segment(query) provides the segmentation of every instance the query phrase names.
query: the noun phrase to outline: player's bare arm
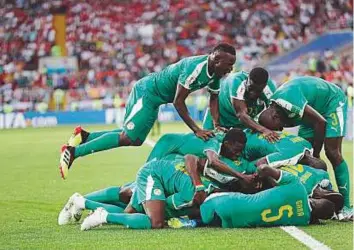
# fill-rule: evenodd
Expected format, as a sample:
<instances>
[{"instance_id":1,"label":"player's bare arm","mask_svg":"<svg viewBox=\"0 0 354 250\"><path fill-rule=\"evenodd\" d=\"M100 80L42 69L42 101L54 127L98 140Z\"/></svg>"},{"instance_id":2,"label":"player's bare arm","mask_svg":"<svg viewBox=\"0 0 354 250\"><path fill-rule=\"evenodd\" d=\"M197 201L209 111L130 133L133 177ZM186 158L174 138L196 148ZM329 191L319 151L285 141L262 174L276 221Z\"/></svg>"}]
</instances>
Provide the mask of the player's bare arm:
<instances>
[{"instance_id":1,"label":"player's bare arm","mask_svg":"<svg viewBox=\"0 0 354 250\"><path fill-rule=\"evenodd\" d=\"M227 129L220 126L219 119L219 95L215 93L210 92L209 108L210 108L211 115L213 119L214 128L218 130L224 131L228 130Z\"/></svg>"},{"instance_id":2,"label":"player's bare arm","mask_svg":"<svg viewBox=\"0 0 354 250\"><path fill-rule=\"evenodd\" d=\"M248 175L240 173L233 169L228 166L220 160L218 155L216 152L212 151L207 151L208 164L219 173L225 174L241 179L248 183L250 183L254 181L254 175Z\"/></svg>"},{"instance_id":3,"label":"player's bare arm","mask_svg":"<svg viewBox=\"0 0 354 250\"><path fill-rule=\"evenodd\" d=\"M184 156L185 160L186 169L190 176L195 187L195 193L193 199L193 205L197 205L198 206L202 204L205 199L206 199L207 195L205 191L205 188L200 177L200 172L198 168L199 162L199 158L193 155L186 155L185 158Z\"/></svg>"},{"instance_id":4,"label":"player's bare arm","mask_svg":"<svg viewBox=\"0 0 354 250\"><path fill-rule=\"evenodd\" d=\"M274 131L268 129L262 126L256 122L248 115L247 106L246 102L242 100L238 100L233 98L232 100L236 115L241 122L251 129L256 131L262 133L266 139L272 142L279 140L279 135Z\"/></svg>"},{"instance_id":5,"label":"player's bare arm","mask_svg":"<svg viewBox=\"0 0 354 250\"><path fill-rule=\"evenodd\" d=\"M314 109L311 106L307 105L305 107L303 118L302 118L305 123L310 124L313 126L314 132L314 137L313 142L314 154L313 152L314 157L319 158L320 153L324 142L326 126L326 120Z\"/></svg>"},{"instance_id":6,"label":"player's bare arm","mask_svg":"<svg viewBox=\"0 0 354 250\"><path fill-rule=\"evenodd\" d=\"M176 95L173 104L177 111L180 116L185 123L196 135L204 140L208 140L210 138L214 136L213 132L211 131L201 129L193 120L190 116L187 107L185 103L185 101L188 96L190 92L188 89L179 84L177 87Z\"/></svg>"}]
</instances>

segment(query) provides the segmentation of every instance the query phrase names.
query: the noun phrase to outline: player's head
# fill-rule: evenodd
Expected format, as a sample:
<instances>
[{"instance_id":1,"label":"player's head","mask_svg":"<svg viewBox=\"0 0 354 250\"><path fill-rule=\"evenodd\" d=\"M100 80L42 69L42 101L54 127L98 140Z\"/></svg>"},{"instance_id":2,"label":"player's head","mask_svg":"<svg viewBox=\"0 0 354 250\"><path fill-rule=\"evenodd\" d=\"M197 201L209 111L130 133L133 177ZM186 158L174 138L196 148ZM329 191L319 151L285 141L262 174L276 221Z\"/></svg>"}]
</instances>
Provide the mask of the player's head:
<instances>
[{"instance_id":1,"label":"player's head","mask_svg":"<svg viewBox=\"0 0 354 250\"><path fill-rule=\"evenodd\" d=\"M221 152L220 154L225 157L230 159L235 160L240 156L245 146L247 139L245 134L241 129L235 128L231 128L226 134L223 140L221 148Z\"/></svg>"},{"instance_id":2,"label":"player's head","mask_svg":"<svg viewBox=\"0 0 354 250\"><path fill-rule=\"evenodd\" d=\"M270 107L263 111L259 116L258 120L259 124L271 130L278 131L282 131L285 125L284 119L285 121L286 117L286 116L283 110L275 104L271 104Z\"/></svg>"},{"instance_id":3,"label":"player's head","mask_svg":"<svg viewBox=\"0 0 354 250\"><path fill-rule=\"evenodd\" d=\"M344 199L343 195L338 192L332 191L325 189L324 189L319 186L318 186L313 190L312 194L312 198L315 199L325 199L333 203L335 208L335 213L339 213L342 209L344 205Z\"/></svg>"},{"instance_id":4,"label":"player's head","mask_svg":"<svg viewBox=\"0 0 354 250\"><path fill-rule=\"evenodd\" d=\"M258 67L254 68L253 68L249 74L248 78L246 82L246 86L245 97L249 100L254 101L258 99L261 95L265 87L266 87L269 76L268 72L264 68Z\"/></svg>"},{"instance_id":5,"label":"player's head","mask_svg":"<svg viewBox=\"0 0 354 250\"><path fill-rule=\"evenodd\" d=\"M213 70L216 76L220 78L231 72L234 64L236 60L236 52L235 48L231 45L226 43L221 43L217 45L213 48L213 49L209 56L211 61L211 65L209 66L213 67Z\"/></svg>"},{"instance_id":6,"label":"player's head","mask_svg":"<svg viewBox=\"0 0 354 250\"><path fill-rule=\"evenodd\" d=\"M316 199L310 198L309 201L311 209L311 219L310 223L315 224L316 222L317 224L320 219L324 220L331 219L335 213L335 204L332 202L326 199Z\"/></svg>"}]
</instances>

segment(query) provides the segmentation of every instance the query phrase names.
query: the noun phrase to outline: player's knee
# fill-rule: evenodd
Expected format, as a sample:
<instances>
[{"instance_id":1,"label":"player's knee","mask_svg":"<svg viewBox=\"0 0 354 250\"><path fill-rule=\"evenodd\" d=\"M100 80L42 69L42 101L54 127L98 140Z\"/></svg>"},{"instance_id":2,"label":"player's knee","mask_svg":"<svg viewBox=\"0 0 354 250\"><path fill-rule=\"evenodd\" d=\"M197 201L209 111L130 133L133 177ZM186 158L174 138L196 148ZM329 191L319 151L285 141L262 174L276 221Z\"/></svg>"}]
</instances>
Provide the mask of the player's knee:
<instances>
[{"instance_id":1,"label":"player's knee","mask_svg":"<svg viewBox=\"0 0 354 250\"><path fill-rule=\"evenodd\" d=\"M325 146L325 153L327 157L334 166L339 165L342 160L342 156L338 148L336 148Z\"/></svg>"},{"instance_id":2,"label":"player's knee","mask_svg":"<svg viewBox=\"0 0 354 250\"><path fill-rule=\"evenodd\" d=\"M164 221L162 220L155 220L151 219L151 225L152 229L162 229L164 226Z\"/></svg>"}]
</instances>

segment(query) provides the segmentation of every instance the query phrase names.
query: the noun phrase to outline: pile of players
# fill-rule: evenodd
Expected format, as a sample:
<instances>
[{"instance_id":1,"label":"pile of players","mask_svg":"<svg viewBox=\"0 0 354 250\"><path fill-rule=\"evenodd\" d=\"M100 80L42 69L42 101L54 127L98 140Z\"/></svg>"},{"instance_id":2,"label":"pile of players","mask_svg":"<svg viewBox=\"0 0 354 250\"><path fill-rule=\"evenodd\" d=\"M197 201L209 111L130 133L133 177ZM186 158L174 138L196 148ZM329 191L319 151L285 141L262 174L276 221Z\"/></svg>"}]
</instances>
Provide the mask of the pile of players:
<instances>
[{"instance_id":1,"label":"pile of players","mask_svg":"<svg viewBox=\"0 0 354 250\"><path fill-rule=\"evenodd\" d=\"M81 230L87 230L106 223L111 223L139 229L162 228L167 224L172 228L206 226L243 227L293 225L308 225L328 219L353 220L353 213L350 204L350 183L348 167L342 156L342 140L345 133L347 99L341 89L331 83L315 77L300 77L287 82L277 89L264 68L253 68L250 73L240 72L229 74L236 59L236 51L231 45L222 43L216 46L210 54L185 58L159 72L148 75L135 84L128 99L123 128L111 131L89 132L78 126L62 150L59 167L62 178L66 178L75 159L89 154L122 146L139 146L144 142L156 119L160 104L172 103L183 120L193 132L188 134L166 134L159 139L144 164L137 173L135 181L120 187L112 187L82 196L77 193L71 196L59 215L58 222L61 226L80 219L84 209L95 211L81 223ZM207 86L210 93L210 103L201 129L191 118L184 102L190 92ZM323 144L327 156L333 167L339 192L334 191L328 176L326 163L319 158ZM283 128L300 125L299 136L282 132Z\"/></svg>"}]
</instances>

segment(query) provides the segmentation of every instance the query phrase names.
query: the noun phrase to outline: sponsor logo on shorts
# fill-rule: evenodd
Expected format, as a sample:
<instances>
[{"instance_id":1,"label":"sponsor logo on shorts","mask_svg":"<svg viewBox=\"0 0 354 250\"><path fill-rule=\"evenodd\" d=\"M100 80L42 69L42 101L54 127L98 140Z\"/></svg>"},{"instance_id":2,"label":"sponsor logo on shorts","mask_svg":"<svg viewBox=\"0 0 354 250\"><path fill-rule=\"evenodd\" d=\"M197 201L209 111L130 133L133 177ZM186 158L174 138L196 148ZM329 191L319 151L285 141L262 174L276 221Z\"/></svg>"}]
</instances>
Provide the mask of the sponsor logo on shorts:
<instances>
[{"instance_id":1,"label":"sponsor logo on shorts","mask_svg":"<svg viewBox=\"0 0 354 250\"><path fill-rule=\"evenodd\" d=\"M129 130L133 130L135 126L136 125L132 122L129 122L127 125L127 129Z\"/></svg>"},{"instance_id":2,"label":"sponsor logo on shorts","mask_svg":"<svg viewBox=\"0 0 354 250\"><path fill-rule=\"evenodd\" d=\"M154 189L154 194L158 196L162 194L162 191L159 189Z\"/></svg>"}]
</instances>

